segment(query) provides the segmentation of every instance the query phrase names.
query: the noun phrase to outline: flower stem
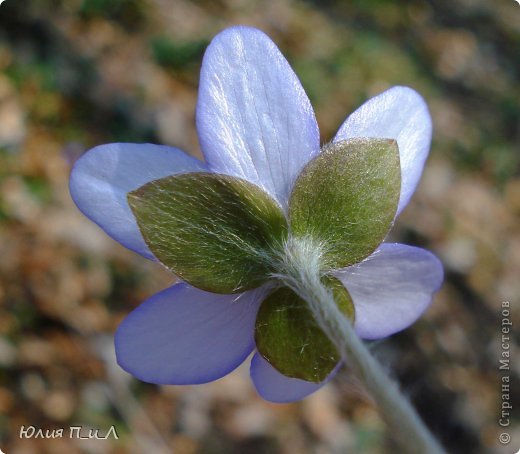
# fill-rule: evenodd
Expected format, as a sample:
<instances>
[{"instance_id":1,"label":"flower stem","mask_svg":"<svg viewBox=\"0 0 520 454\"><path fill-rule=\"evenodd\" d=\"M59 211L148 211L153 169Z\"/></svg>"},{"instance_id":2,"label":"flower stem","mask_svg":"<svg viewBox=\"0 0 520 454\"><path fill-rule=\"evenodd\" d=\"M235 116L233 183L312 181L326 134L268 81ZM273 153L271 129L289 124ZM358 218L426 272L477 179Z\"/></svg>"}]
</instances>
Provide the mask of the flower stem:
<instances>
[{"instance_id":1,"label":"flower stem","mask_svg":"<svg viewBox=\"0 0 520 454\"><path fill-rule=\"evenodd\" d=\"M293 248L286 260L285 274L278 277L308 303L309 308L320 326L337 348L344 360L361 380L367 390L371 393L379 407L382 416L400 443L404 452L427 454L437 454L446 452L429 431L407 398L402 395L396 382L387 375L381 366L355 332L351 323L339 310L330 291L321 283L319 271L314 259L306 253L306 249Z\"/></svg>"}]
</instances>

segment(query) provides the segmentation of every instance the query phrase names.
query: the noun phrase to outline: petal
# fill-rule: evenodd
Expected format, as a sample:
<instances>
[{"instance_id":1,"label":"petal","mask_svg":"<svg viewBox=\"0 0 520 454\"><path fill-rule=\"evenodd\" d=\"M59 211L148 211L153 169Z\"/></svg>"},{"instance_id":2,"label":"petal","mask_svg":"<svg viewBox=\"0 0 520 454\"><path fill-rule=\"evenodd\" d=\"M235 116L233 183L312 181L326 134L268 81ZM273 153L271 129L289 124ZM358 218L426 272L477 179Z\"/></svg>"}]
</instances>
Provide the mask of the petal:
<instances>
[{"instance_id":1,"label":"petal","mask_svg":"<svg viewBox=\"0 0 520 454\"><path fill-rule=\"evenodd\" d=\"M397 140L400 153L402 182L400 199L396 217L408 203L419 181L429 151L432 132L432 122L427 106L423 98L415 91L407 87L396 86L371 99L365 103L348 117L339 129L333 142L357 137L386 138Z\"/></svg>"},{"instance_id":2,"label":"petal","mask_svg":"<svg viewBox=\"0 0 520 454\"><path fill-rule=\"evenodd\" d=\"M356 311L355 328L359 336L365 339L376 339L388 336L404 329L416 321L428 307L432 300L433 294L439 289L443 279L443 268L441 263L432 253L420 248L399 244L382 244L378 250L364 261L358 264L333 273L345 286L351 294Z\"/></svg>"},{"instance_id":3,"label":"petal","mask_svg":"<svg viewBox=\"0 0 520 454\"><path fill-rule=\"evenodd\" d=\"M258 352L253 357L251 362L250 375L253 382L257 390L261 397L268 401L276 403L288 403L300 400L318 390L330 381L335 375L339 369L340 365L336 366L324 381L317 383L308 382L300 379L286 377L273 368Z\"/></svg>"},{"instance_id":4,"label":"petal","mask_svg":"<svg viewBox=\"0 0 520 454\"><path fill-rule=\"evenodd\" d=\"M156 294L143 303L123 320L115 335L116 354L119 365L128 372L143 381L158 384L199 384L215 380L224 376L240 365L251 352L254 346L253 340L255 319L263 290L259 289L238 295L219 295L199 290L184 283L179 283Z\"/></svg>"},{"instance_id":5,"label":"petal","mask_svg":"<svg viewBox=\"0 0 520 454\"><path fill-rule=\"evenodd\" d=\"M202 64L197 112L197 127L202 150L211 170L246 179L264 188L285 208L292 185L300 170L319 150L319 131L312 107L297 77L274 43L262 32L253 28L239 26L227 29L215 37L206 51Z\"/></svg>"},{"instance_id":6,"label":"petal","mask_svg":"<svg viewBox=\"0 0 520 454\"><path fill-rule=\"evenodd\" d=\"M135 144L115 143L96 147L88 151L75 163L70 176L70 192L75 203L84 214L97 224L110 236L128 248L150 259L154 258L143 239L127 201L127 193L153 180L179 173L202 171L206 169L203 163L181 151L171 147L146 144Z\"/></svg>"}]
</instances>

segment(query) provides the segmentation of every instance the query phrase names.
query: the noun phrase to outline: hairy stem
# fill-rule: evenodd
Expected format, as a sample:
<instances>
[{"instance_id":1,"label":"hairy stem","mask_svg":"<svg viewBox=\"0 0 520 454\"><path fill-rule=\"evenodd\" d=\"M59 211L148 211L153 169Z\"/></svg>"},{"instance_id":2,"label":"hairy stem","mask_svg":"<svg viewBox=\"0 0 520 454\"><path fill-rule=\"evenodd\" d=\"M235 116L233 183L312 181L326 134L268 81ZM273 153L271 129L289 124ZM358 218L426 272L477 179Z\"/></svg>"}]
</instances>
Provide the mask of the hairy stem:
<instances>
[{"instance_id":1,"label":"hairy stem","mask_svg":"<svg viewBox=\"0 0 520 454\"><path fill-rule=\"evenodd\" d=\"M284 272L277 276L307 302L319 325L336 346L342 357L361 380L367 390L371 393L379 407L382 416L401 445L404 452L427 454L436 454L445 452L424 424L407 398L402 395L396 382L390 378L357 335L351 323L339 310L330 291L321 283L319 268L319 255L316 248L304 243L292 244L287 245L287 254L284 260Z\"/></svg>"}]
</instances>

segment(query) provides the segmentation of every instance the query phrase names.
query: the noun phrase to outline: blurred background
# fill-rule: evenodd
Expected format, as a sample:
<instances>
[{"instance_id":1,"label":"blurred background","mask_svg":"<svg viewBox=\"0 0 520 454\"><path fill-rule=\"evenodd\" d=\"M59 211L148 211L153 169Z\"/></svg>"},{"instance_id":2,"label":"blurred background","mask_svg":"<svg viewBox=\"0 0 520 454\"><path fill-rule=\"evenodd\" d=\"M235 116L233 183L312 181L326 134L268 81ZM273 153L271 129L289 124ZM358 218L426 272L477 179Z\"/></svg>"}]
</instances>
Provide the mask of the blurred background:
<instances>
[{"instance_id":1,"label":"blurred background","mask_svg":"<svg viewBox=\"0 0 520 454\"><path fill-rule=\"evenodd\" d=\"M507 430L513 441L501 451L498 444L502 374L499 370L502 301L511 301L513 322L519 327L518 300L520 293L520 84L520 5L513 0L295 1L211 0L6 0L0 7L0 449L7 453L398 453L369 396L346 370L330 385L298 404L272 405L258 398L248 378L248 361L232 374L207 386L159 387L136 381L115 365L112 336L119 322L144 299L173 282L172 275L118 245L77 211L67 189L70 164L91 146L114 141L163 143L176 146L201 157L193 119L203 50L218 31L233 24L255 25L270 35L294 67L315 107L323 142L329 141L345 117L365 100L395 84L410 85L428 100L435 126L432 150L419 189L393 231L393 240L426 247L438 255L445 265L446 280L429 311L411 328L371 347L382 363L397 378L429 427L452 453L515 452L520 446L520 430L513 420ZM54 439L19 439L20 427L32 425L43 430L81 426L106 432L113 424L120 439L72 440L66 436ZM520 407L518 382L510 388L510 404ZM510 377L518 373L520 361L513 356Z\"/></svg>"}]
</instances>

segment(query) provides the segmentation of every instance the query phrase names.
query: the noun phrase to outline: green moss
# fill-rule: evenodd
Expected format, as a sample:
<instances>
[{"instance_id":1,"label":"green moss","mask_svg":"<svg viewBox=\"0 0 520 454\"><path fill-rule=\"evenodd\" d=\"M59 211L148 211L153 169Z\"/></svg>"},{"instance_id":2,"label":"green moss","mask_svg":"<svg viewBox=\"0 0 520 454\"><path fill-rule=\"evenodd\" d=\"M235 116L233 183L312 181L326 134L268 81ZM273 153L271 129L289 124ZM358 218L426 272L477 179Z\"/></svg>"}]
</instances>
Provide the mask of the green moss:
<instances>
[{"instance_id":1,"label":"green moss","mask_svg":"<svg viewBox=\"0 0 520 454\"><path fill-rule=\"evenodd\" d=\"M210 41L206 40L201 40L179 43L165 37L157 37L151 41L151 47L154 59L159 65L172 70L179 70L194 65L199 66L205 50Z\"/></svg>"}]
</instances>

